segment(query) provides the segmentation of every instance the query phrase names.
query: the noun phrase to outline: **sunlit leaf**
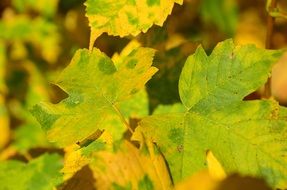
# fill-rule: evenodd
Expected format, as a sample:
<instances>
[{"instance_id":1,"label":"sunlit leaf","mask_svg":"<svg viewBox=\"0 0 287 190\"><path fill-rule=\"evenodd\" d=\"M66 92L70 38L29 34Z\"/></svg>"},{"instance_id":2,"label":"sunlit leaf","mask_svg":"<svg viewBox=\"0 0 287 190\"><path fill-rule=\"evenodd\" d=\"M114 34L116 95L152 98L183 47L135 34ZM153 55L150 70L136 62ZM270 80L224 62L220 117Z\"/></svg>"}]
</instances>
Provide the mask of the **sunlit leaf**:
<instances>
[{"instance_id":1,"label":"sunlit leaf","mask_svg":"<svg viewBox=\"0 0 287 190\"><path fill-rule=\"evenodd\" d=\"M193 174L207 167L206 153L209 149L221 164L227 174L238 172L243 175L262 177L275 188L286 188L287 174L286 140L287 134L287 109L280 106L277 102L270 100L242 101L244 97L264 84L270 73L272 66L284 52L259 49L253 45L235 46L230 39L219 44L213 51L210 56L206 55L202 47L198 48L195 54L189 57L182 72L179 83L179 90L182 102L186 109L186 113L180 113L156 115L143 119L135 134L145 133L143 134L158 145L166 158L175 182L180 181ZM141 139L136 134L133 138Z\"/></svg>"},{"instance_id":2,"label":"sunlit leaf","mask_svg":"<svg viewBox=\"0 0 287 190\"><path fill-rule=\"evenodd\" d=\"M117 143L119 145L110 147L103 142L95 141L87 147L81 149L75 152L72 152L66 159L64 172L75 172L75 169L79 170L79 166L82 167L86 164L89 164L95 178L95 186L100 189L137 189L141 190L160 189L172 189L172 184L164 159L158 151L152 144L148 145L143 145L140 150L127 141Z\"/></svg>"},{"instance_id":3,"label":"sunlit leaf","mask_svg":"<svg viewBox=\"0 0 287 190\"><path fill-rule=\"evenodd\" d=\"M120 108L122 107L123 101L127 101L133 95L143 89L145 84L158 69L151 67L154 51L147 48L137 48L128 55L123 62L116 67L111 60L97 49L90 51L83 49L77 51L71 63L60 75L56 83L57 85L69 94L69 97L58 104L45 103L41 103L35 106L32 111L33 114L41 124L43 129L47 132L48 140L55 142L60 146L64 146L83 141L98 130L106 130L112 134L114 139L121 139L126 129L124 125L123 119Z\"/></svg>"},{"instance_id":4,"label":"sunlit leaf","mask_svg":"<svg viewBox=\"0 0 287 190\"><path fill-rule=\"evenodd\" d=\"M110 35L119 36L136 35L141 32L145 32L154 24L162 26L163 23L171 12L174 5L174 3L182 4L184 0L104 0L100 1L94 0L86 0L86 14L89 20L89 24L92 32L90 46L92 45L96 38L105 32Z\"/></svg>"}]
</instances>

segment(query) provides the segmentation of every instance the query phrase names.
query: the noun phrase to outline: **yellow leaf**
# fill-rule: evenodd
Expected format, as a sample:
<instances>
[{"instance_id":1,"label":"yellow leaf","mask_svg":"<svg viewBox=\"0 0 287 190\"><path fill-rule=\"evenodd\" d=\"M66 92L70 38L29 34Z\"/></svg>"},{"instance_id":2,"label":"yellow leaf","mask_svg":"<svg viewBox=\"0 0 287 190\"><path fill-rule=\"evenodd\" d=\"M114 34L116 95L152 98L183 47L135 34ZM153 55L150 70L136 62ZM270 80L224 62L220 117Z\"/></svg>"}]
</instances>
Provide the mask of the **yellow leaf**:
<instances>
[{"instance_id":1,"label":"yellow leaf","mask_svg":"<svg viewBox=\"0 0 287 190\"><path fill-rule=\"evenodd\" d=\"M222 179L226 178L226 174L223 168L219 162L216 158L211 151L208 151L207 153L207 157L208 169L211 176L215 179L220 180L224 180Z\"/></svg>"},{"instance_id":2,"label":"yellow leaf","mask_svg":"<svg viewBox=\"0 0 287 190\"><path fill-rule=\"evenodd\" d=\"M205 171L199 172L191 177L190 177L176 185L175 189L178 190L189 190L187 189L194 190L216 190L219 185L219 181L217 181L211 176L207 170L203 170Z\"/></svg>"},{"instance_id":3,"label":"yellow leaf","mask_svg":"<svg viewBox=\"0 0 287 190\"><path fill-rule=\"evenodd\" d=\"M120 145L114 145L102 143L99 139L88 146L72 152L66 156L64 169L62 170L65 174L65 178L69 178L83 167L88 164L92 171L95 179L95 186L97 189L106 190L114 188L135 189L145 190L155 189L159 190L163 189L167 190L172 188L172 184L167 167L163 158L153 144L145 144L139 149L127 141L118 142ZM74 146L70 149L76 148Z\"/></svg>"},{"instance_id":4,"label":"yellow leaf","mask_svg":"<svg viewBox=\"0 0 287 190\"><path fill-rule=\"evenodd\" d=\"M171 12L174 5L174 3L182 4L184 0L103 0L99 1L95 0L87 0L86 5L86 14L89 20L89 25L91 26L91 30L90 49L92 49L94 41L104 32L108 33L109 35L120 36L136 35L141 32L145 32L154 24L161 26Z\"/></svg>"}]
</instances>

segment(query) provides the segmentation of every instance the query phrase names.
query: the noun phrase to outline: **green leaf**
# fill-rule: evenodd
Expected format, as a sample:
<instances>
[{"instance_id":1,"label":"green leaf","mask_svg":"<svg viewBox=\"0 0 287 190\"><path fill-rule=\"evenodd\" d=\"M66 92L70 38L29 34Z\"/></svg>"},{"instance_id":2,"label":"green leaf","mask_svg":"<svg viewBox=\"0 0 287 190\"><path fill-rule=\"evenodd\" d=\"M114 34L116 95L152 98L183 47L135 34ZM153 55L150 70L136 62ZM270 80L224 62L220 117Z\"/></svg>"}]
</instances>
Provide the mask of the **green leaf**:
<instances>
[{"instance_id":1,"label":"green leaf","mask_svg":"<svg viewBox=\"0 0 287 190\"><path fill-rule=\"evenodd\" d=\"M47 132L47 136L50 141L55 142L60 146L64 146L83 141L98 130L105 130L112 134L113 140L121 139L126 129L122 121L123 118L118 107L123 107L121 102L126 101L137 92L144 88L145 84L157 70L155 67L151 67L152 61L154 54L154 50L146 48L136 48L126 57L125 61L115 67L114 63L105 55L96 48L91 51L84 49L77 51L71 63L61 74L56 82L57 85L69 94L68 98L57 104L45 103L41 103L33 107L32 112L33 114L41 124L43 129Z\"/></svg>"},{"instance_id":2,"label":"green leaf","mask_svg":"<svg viewBox=\"0 0 287 190\"><path fill-rule=\"evenodd\" d=\"M94 0L87 0L85 4L87 8L86 9L86 14L89 20L89 24L91 27L91 32L92 30L90 45L92 48L93 43L101 34L105 32L110 35L119 36L123 37L131 34L136 35L141 32L145 32L154 24L162 26L163 23L172 10L174 3L182 4L184 0L104 0L100 1Z\"/></svg>"},{"instance_id":3,"label":"green leaf","mask_svg":"<svg viewBox=\"0 0 287 190\"><path fill-rule=\"evenodd\" d=\"M206 153L209 149L220 162L225 170L229 174L236 172L241 174L264 178L273 188L287 188L287 148L287 109L278 105L278 103L272 100L243 101L244 97L258 88L267 80L273 64L277 61L283 52L259 49L252 45L235 46L230 39L219 44L208 57L202 47L198 48L195 54L189 57L183 69L179 83L179 90L182 101L186 108L185 113L155 115L142 120L134 135L133 139L141 139L142 132L149 139L156 143L166 158L175 182L180 181L202 169L206 168Z\"/></svg>"},{"instance_id":4,"label":"green leaf","mask_svg":"<svg viewBox=\"0 0 287 190\"><path fill-rule=\"evenodd\" d=\"M22 162L18 161L14 161L12 160L0 162L0 182L1 186L0 189L6 190L25 190L29 189L46 190L52 190L62 183L62 174L60 174L60 169L62 168L62 164L61 157L55 153L50 155L46 154L34 160L33 160L26 164Z\"/></svg>"}]
</instances>

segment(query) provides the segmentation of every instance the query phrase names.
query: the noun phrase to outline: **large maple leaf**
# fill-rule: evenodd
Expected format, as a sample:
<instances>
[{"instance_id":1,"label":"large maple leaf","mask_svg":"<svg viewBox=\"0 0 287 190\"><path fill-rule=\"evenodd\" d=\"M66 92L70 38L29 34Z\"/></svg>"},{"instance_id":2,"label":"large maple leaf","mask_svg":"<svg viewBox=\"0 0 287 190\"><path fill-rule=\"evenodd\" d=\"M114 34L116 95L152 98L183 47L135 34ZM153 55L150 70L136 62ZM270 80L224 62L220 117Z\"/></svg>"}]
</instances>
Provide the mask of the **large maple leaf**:
<instances>
[{"instance_id":1,"label":"large maple leaf","mask_svg":"<svg viewBox=\"0 0 287 190\"><path fill-rule=\"evenodd\" d=\"M177 182L207 167L206 156L207 151L211 151L219 161L228 174L237 172L243 175L249 175L257 177L263 177L273 188L287 188L287 109L278 105L275 100L263 100L243 101L244 97L259 88L267 79L273 65L281 55L282 51L265 50L259 49L252 45L235 46L232 40L228 40L219 44L208 57L202 47L198 48L194 55L189 57L183 69L179 82L179 89L181 100L186 109L184 113L168 113L147 117L141 121L135 133L133 138L139 140L142 134L159 146L169 165L174 181Z\"/></svg>"}]
</instances>

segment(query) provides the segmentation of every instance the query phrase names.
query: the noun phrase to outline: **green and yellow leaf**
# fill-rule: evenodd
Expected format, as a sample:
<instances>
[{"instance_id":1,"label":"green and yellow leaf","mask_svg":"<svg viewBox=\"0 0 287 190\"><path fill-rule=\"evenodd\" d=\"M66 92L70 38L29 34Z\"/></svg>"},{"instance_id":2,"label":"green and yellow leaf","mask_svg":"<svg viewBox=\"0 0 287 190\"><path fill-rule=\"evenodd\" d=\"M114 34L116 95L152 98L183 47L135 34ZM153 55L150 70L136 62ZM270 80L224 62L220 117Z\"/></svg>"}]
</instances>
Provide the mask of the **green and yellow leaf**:
<instances>
[{"instance_id":1,"label":"green and yellow leaf","mask_svg":"<svg viewBox=\"0 0 287 190\"><path fill-rule=\"evenodd\" d=\"M132 51L121 63L115 66L111 59L97 49L90 51L83 49L77 51L71 63L61 74L56 82L57 85L70 95L58 104L45 103L43 102L33 107L32 112L33 114L41 124L43 129L47 132L47 136L50 141L55 142L62 147L83 141L87 138L92 135L98 130L104 130L110 133L114 140L121 139L123 134L127 130L124 124L129 125L124 121L124 116L132 114L133 110L129 110L125 113L122 113L122 108L124 104L130 108L135 108L131 104L131 97L144 88L145 84L157 70L155 67L151 67L154 54L154 50L147 48L137 48ZM142 113L139 115L144 115L147 113ZM135 109L139 109L137 105Z\"/></svg>"},{"instance_id":2,"label":"green and yellow leaf","mask_svg":"<svg viewBox=\"0 0 287 190\"><path fill-rule=\"evenodd\" d=\"M140 139L142 133L149 139L157 144L167 160L172 175L175 182L183 180L195 173L206 168L208 164L206 158L207 151L211 151L222 166L227 174L235 173L267 179L268 184L275 188L287 188L287 140L287 109L280 106L275 100L265 100L243 101L244 97L259 88L267 79L273 65L284 52L280 51L259 49L252 45L235 46L231 40L226 40L218 45L208 57L202 47L198 48L195 54L189 57L183 69L179 83L179 89L181 100L186 109L185 113L171 113L151 116L143 119L133 138Z\"/></svg>"},{"instance_id":3,"label":"green and yellow leaf","mask_svg":"<svg viewBox=\"0 0 287 190\"><path fill-rule=\"evenodd\" d=\"M167 190L172 188L172 183L164 160L162 156L152 144L144 145L139 149L127 141L118 142L118 145L114 146L108 145L103 142L95 141L88 146L73 152L68 156L66 158L64 170L63 170L66 174L73 173L85 165L88 164L92 171L95 179L95 187L103 190L118 189L136 189L140 190L163 189Z\"/></svg>"},{"instance_id":4,"label":"green and yellow leaf","mask_svg":"<svg viewBox=\"0 0 287 190\"><path fill-rule=\"evenodd\" d=\"M86 14L89 20L89 24L91 28L90 50L94 42L104 31L110 35L119 36L137 35L141 32L145 32L154 24L162 26L167 17L171 13L174 3L182 4L184 0L104 0L100 1L94 0L87 0L85 4L86 6Z\"/></svg>"}]
</instances>

